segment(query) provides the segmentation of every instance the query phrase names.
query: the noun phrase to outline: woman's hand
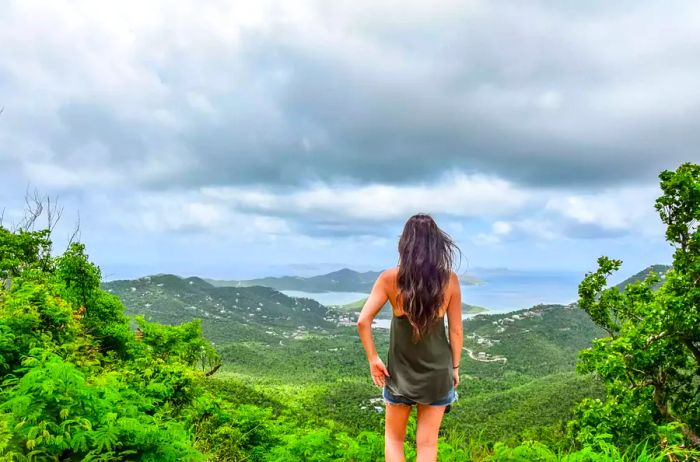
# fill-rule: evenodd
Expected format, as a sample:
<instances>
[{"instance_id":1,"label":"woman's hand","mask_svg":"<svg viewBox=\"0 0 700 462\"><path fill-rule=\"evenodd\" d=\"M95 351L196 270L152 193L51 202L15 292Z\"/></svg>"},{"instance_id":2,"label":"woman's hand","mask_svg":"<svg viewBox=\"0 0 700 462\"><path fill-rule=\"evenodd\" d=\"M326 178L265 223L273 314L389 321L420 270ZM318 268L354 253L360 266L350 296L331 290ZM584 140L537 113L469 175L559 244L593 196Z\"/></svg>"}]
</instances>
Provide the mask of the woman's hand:
<instances>
[{"instance_id":1,"label":"woman's hand","mask_svg":"<svg viewBox=\"0 0 700 462\"><path fill-rule=\"evenodd\" d=\"M377 354L373 359L369 361L370 371L374 384L379 387L384 387L385 383L385 377L389 376L389 373L383 362Z\"/></svg>"},{"instance_id":2,"label":"woman's hand","mask_svg":"<svg viewBox=\"0 0 700 462\"><path fill-rule=\"evenodd\" d=\"M460 378L459 375L459 368L454 368L453 371L453 384L455 388L459 385Z\"/></svg>"}]
</instances>

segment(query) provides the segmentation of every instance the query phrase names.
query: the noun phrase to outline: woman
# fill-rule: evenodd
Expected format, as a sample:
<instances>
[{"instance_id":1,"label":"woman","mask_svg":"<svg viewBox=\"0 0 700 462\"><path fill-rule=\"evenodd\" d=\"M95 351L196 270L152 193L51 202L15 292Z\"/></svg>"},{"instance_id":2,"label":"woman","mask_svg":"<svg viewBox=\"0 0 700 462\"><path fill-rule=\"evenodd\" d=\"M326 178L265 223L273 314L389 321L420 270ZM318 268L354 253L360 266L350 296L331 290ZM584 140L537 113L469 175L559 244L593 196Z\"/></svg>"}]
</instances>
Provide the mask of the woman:
<instances>
[{"instance_id":1,"label":"woman","mask_svg":"<svg viewBox=\"0 0 700 462\"><path fill-rule=\"evenodd\" d=\"M387 462L404 461L404 443L407 421L414 404L417 408L417 462L437 461L438 432L445 411L458 397L455 389L459 383L459 366L463 341L460 286L458 278L453 269L457 247L447 234L440 229L428 214L416 214L406 222L398 244L399 266L385 270L378 277L358 319L357 328L369 362L370 372L375 385L383 388L383 395L386 405L385 434L385 457ZM371 332L372 321L388 300L393 310L390 334L390 344L386 367L376 351ZM449 324L449 343L445 331L444 317L446 313Z\"/></svg>"}]
</instances>

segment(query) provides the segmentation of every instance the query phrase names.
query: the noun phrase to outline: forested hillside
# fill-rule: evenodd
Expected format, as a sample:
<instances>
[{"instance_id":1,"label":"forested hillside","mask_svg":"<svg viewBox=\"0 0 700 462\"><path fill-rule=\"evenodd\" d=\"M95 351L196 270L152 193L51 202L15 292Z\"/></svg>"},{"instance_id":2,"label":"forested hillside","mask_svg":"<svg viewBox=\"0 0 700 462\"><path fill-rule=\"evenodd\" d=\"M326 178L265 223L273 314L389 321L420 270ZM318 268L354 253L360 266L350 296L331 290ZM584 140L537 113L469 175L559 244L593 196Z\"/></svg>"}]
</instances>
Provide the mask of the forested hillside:
<instances>
[{"instance_id":1,"label":"forested hillside","mask_svg":"<svg viewBox=\"0 0 700 462\"><path fill-rule=\"evenodd\" d=\"M336 325L337 315L312 299L289 297L276 290L264 286L241 287L215 287L202 279L194 277L183 278L173 275L154 275L135 280L113 281L101 284L105 290L119 296L130 314L143 314L146 319L166 324L175 324L195 319L201 319L204 331L209 339L217 344L252 340L265 343L277 343L280 336L300 336L311 330L322 331Z\"/></svg>"},{"instance_id":2,"label":"forested hillside","mask_svg":"<svg viewBox=\"0 0 700 462\"><path fill-rule=\"evenodd\" d=\"M653 265L643 270L628 278L616 286L619 290L624 290L626 286L632 283L644 281L652 272L656 273L660 277L660 281L655 284L653 288L659 288L664 278L666 273L671 269L671 265Z\"/></svg>"}]
</instances>

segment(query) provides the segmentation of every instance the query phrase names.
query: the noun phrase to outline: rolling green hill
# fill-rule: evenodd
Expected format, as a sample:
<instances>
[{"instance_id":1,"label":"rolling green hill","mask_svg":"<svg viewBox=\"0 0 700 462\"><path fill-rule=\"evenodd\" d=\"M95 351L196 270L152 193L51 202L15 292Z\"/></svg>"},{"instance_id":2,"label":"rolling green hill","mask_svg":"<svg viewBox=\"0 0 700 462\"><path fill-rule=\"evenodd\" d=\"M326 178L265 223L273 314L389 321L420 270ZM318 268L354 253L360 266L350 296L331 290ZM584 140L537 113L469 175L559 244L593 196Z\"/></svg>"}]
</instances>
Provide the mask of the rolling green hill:
<instances>
[{"instance_id":1,"label":"rolling green hill","mask_svg":"<svg viewBox=\"0 0 700 462\"><path fill-rule=\"evenodd\" d=\"M216 343L224 362L217 379L211 382L218 392L228 389L245 389L254 405L267 396L316 416L319 423L333 421L339 428L353 433L368 429L382 431L380 390L372 385L362 347L352 320L365 300L337 308L327 308L312 300L289 297L269 287L216 287L201 278L182 278L171 275L157 275L130 281L104 282L105 289L120 296L131 314L144 314L147 318L169 324L202 318L204 335ZM461 362L462 382L459 389L460 400L445 419L446 431L460 432L475 438L479 430L488 427L488 440L507 439L533 430L557 433L561 421L568 418L573 404L585 396L602 396L602 391L593 377L579 377L573 372L578 351L590 345L591 340L602 335L584 312L571 305L539 305L529 309L505 314L480 314L464 320L465 346ZM377 349L384 359L388 350L389 330L377 328L373 332Z\"/></svg>"},{"instance_id":2,"label":"rolling green hill","mask_svg":"<svg viewBox=\"0 0 700 462\"><path fill-rule=\"evenodd\" d=\"M130 315L143 314L146 319L166 324L176 324L194 319L201 319L205 335L216 344L222 344L250 340L261 342L279 343L280 338L300 337L311 331L322 331L335 325L337 320L327 308L312 299L289 297L271 288L262 286L240 287L215 287L202 279L194 277L183 278L173 275L153 275L134 280L109 281L102 284L103 289L120 296Z\"/></svg>"},{"instance_id":3,"label":"rolling green hill","mask_svg":"<svg viewBox=\"0 0 700 462\"><path fill-rule=\"evenodd\" d=\"M658 274L663 281L664 275L671 267L670 265L663 265L659 264L650 266L630 277L615 286L622 290L624 290L625 287L631 283L641 281L645 279L652 271ZM658 287L662 283L658 283L657 286Z\"/></svg>"},{"instance_id":4,"label":"rolling green hill","mask_svg":"<svg viewBox=\"0 0 700 462\"><path fill-rule=\"evenodd\" d=\"M504 314L479 314L465 321L464 326L465 339L464 340L463 371L481 381L480 388L487 382L492 389L500 389L504 382L519 383L535 378L574 370L578 352L582 349L590 346L592 340L604 336L605 332L594 324L587 314L573 305L540 305L527 309Z\"/></svg>"}]
</instances>

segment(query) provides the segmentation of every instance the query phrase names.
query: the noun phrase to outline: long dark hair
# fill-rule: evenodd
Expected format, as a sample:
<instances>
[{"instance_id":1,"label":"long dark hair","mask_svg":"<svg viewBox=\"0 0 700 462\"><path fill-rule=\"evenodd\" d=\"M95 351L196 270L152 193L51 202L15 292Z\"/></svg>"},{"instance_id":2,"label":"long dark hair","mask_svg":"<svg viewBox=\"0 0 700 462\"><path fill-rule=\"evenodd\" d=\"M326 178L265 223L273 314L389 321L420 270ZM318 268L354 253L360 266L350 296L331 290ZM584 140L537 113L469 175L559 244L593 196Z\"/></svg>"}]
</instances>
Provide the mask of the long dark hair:
<instances>
[{"instance_id":1,"label":"long dark hair","mask_svg":"<svg viewBox=\"0 0 700 462\"><path fill-rule=\"evenodd\" d=\"M430 215L419 213L409 218L405 225L398 244L399 260L398 283L398 295L402 309L412 326L414 343L422 339L436 320L440 307L444 304L445 290L454 266L456 252L459 252L461 259L461 251L446 232L441 230Z\"/></svg>"}]
</instances>

